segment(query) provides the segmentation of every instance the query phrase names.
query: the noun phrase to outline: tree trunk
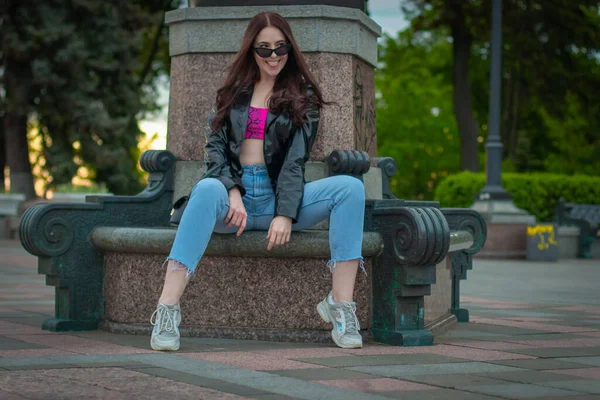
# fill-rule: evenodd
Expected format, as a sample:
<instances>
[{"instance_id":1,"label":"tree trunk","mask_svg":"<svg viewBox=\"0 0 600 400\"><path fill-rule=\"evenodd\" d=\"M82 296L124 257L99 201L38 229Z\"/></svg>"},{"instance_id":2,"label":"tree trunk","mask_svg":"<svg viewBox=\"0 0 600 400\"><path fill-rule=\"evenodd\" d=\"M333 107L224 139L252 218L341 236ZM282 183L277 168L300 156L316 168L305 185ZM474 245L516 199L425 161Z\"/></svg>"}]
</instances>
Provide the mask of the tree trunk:
<instances>
[{"instance_id":1,"label":"tree trunk","mask_svg":"<svg viewBox=\"0 0 600 400\"><path fill-rule=\"evenodd\" d=\"M472 105L472 90L469 78L469 60L471 49L472 39L471 35L467 30L466 21L462 7L461 1L452 2L452 6L454 17L451 27L453 40L453 62L454 108L460 136L460 169L477 172L480 170L478 156L478 144L477 140L479 135L478 123L475 118Z\"/></svg>"},{"instance_id":2,"label":"tree trunk","mask_svg":"<svg viewBox=\"0 0 600 400\"><path fill-rule=\"evenodd\" d=\"M23 193L28 200L37 197L34 189L31 165L29 159L29 154L27 134L27 95L19 85L20 80L18 73L19 70L24 71L23 67L6 60L4 74L7 103L7 107L4 117L4 125L6 157L6 161L10 169L10 184L12 193Z\"/></svg>"},{"instance_id":3,"label":"tree trunk","mask_svg":"<svg viewBox=\"0 0 600 400\"><path fill-rule=\"evenodd\" d=\"M6 137L6 156L10 171L11 193L21 193L25 194L28 200L36 197L33 184L33 178L29 158L27 136L27 116L7 112L4 118Z\"/></svg>"}]
</instances>

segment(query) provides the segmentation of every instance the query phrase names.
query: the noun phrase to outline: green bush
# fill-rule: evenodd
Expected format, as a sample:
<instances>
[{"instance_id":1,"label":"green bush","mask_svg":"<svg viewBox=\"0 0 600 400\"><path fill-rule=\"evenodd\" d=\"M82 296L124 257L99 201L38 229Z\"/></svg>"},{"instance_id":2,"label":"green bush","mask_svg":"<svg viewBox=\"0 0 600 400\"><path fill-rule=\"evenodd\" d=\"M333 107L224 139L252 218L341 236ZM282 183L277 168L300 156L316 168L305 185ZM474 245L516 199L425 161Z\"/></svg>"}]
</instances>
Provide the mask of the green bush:
<instances>
[{"instance_id":1,"label":"green bush","mask_svg":"<svg viewBox=\"0 0 600 400\"><path fill-rule=\"evenodd\" d=\"M57 185L53 192L57 193L108 193L108 189L104 183L98 184L94 182L91 185L87 186L80 185L66 184Z\"/></svg>"},{"instance_id":2,"label":"green bush","mask_svg":"<svg viewBox=\"0 0 600 400\"><path fill-rule=\"evenodd\" d=\"M577 175L572 176L559 174L537 173L507 173L502 175L502 184L505 190L510 193L516 206L536 216L538 222L551 222L554 216L554 210L557 202L561 196L568 202L594 204L600 204L600 177ZM445 178L437 187L435 193L435 199L440 202L442 207L468 207L472 205L476 196L485 185L486 177L481 173L462 172Z\"/></svg>"}]
</instances>

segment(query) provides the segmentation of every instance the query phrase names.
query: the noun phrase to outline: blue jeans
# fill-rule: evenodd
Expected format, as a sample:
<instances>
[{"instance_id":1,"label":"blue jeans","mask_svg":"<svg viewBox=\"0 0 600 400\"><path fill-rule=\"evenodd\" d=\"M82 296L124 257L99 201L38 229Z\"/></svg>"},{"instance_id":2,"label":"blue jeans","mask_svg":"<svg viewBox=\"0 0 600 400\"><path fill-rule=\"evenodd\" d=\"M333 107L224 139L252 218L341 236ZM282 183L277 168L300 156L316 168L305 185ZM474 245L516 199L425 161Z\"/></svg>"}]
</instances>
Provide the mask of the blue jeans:
<instances>
[{"instance_id":1,"label":"blue jeans","mask_svg":"<svg viewBox=\"0 0 600 400\"><path fill-rule=\"evenodd\" d=\"M292 224L292 230L297 231L309 228L330 217L329 237L331 258L328 264L332 270L337 262L358 259L363 260L361 253L363 232L365 200L364 186L360 180L353 177L341 175L310 182L305 185L303 198L297 224ZM228 228L224 221L229 211L228 191L221 182L213 178L207 178L198 182L194 187L183 215L168 259L176 261L184 266L192 273L202 257L213 232L222 233L235 233L240 229L235 226ZM275 212L275 197L265 165L252 165L243 167L242 183L247 192L242 198L247 214L246 230L257 230L268 231Z\"/></svg>"}]
</instances>

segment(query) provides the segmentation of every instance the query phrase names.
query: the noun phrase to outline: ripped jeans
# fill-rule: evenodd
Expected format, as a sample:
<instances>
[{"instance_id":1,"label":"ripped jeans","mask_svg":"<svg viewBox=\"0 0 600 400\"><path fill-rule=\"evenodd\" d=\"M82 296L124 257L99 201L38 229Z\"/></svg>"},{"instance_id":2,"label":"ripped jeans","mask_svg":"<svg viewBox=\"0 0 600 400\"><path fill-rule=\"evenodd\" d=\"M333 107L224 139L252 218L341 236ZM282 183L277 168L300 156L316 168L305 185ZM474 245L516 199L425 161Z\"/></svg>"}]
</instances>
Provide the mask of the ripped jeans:
<instances>
[{"instance_id":1,"label":"ripped jeans","mask_svg":"<svg viewBox=\"0 0 600 400\"><path fill-rule=\"evenodd\" d=\"M350 176L341 175L322 179L305 184L303 198L297 223L292 225L292 230L297 231L309 228L330 217L329 236L331 257L328 265L332 271L337 262L358 259L363 270L363 258L361 254L363 233L365 198L364 186L360 180ZM221 182L213 178L205 178L195 185L181 219L168 260L174 260L188 269L188 277L192 274L203 255L213 232L222 233L236 233L239 228L235 226L228 228L224 221L229 211L228 191ZM247 192L242 198L247 214L246 230L257 230L268 231L275 212L275 197L265 165L251 165L243 167L242 183Z\"/></svg>"}]
</instances>

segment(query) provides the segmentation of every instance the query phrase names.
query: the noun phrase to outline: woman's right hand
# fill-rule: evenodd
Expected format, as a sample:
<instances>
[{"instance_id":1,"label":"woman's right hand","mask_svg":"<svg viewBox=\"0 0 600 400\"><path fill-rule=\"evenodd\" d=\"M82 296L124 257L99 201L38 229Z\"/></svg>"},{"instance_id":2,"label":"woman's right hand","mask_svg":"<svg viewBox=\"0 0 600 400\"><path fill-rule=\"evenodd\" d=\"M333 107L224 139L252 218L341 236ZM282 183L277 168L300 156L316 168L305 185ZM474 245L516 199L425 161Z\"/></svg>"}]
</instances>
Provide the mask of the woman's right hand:
<instances>
[{"instance_id":1,"label":"woman's right hand","mask_svg":"<svg viewBox=\"0 0 600 400\"><path fill-rule=\"evenodd\" d=\"M224 221L229 229L232 226L240 227L236 235L240 236L244 230L246 226L247 216L246 210L243 203L241 194L238 188L234 186L229 192L229 212L226 217Z\"/></svg>"}]
</instances>

